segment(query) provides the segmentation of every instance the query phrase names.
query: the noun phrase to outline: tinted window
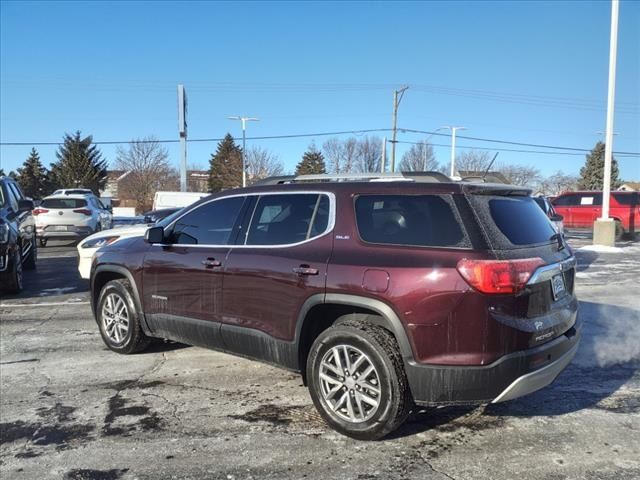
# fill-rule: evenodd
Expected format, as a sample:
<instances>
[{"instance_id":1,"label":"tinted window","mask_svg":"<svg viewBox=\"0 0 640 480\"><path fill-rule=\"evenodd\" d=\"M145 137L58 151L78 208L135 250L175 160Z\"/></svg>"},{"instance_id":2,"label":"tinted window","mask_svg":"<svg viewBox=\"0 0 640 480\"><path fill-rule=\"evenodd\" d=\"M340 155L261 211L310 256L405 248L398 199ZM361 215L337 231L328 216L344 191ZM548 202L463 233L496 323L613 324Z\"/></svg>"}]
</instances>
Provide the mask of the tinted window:
<instances>
[{"instance_id":1,"label":"tinted window","mask_svg":"<svg viewBox=\"0 0 640 480\"><path fill-rule=\"evenodd\" d=\"M324 207L320 208L323 203L322 196L315 194L284 194L261 196L257 202L246 240L246 245L283 245L297 243L322 233L326 230L329 216L328 211L328 197Z\"/></svg>"},{"instance_id":2,"label":"tinted window","mask_svg":"<svg viewBox=\"0 0 640 480\"><path fill-rule=\"evenodd\" d=\"M20 200L24 199L24 195L23 195L21 190L17 184L13 183L9 183L8 185L16 200Z\"/></svg>"},{"instance_id":3,"label":"tinted window","mask_svg":"<svg viewBox=\"0 0 640 480\"><path fill-rule=\"evenodd\" d=\"M556 233L547 217L531 197L492 197L489 201L489 208L491 216L495 224L505 237L514 245L526 245L542 243L548 243L551 237Z\"/></svg>"},{"instance_id":4,"label":"tinted window","mask_svg":"<svg viewBox=\"0 0 640 480\"><path fill-rule=\"evenodd\" d=\"M559 197L555 199L552 203L557 206L571 206L578 205L579 203L579 198L577 195L571 194L569 195L564 195Z\"/></svg>"},{"instance_id":5,"label":"tinted window","mask_svg":"<svg viewBox=\"0 0 640 480\"><path fill-rule=\"evenodd\" d=\"M632 205L638 205L640 199L638 193L613 193L613 197L614 197L618 204L623 205L631 206Z\"/></svg>"},{"instance_id":6,"label":"tinted window","mask_svg":"<svg viewBox=\"0 0 640 480\"><path fill-rule=\"evenodd\" d=\"M63 198L52 198L43 200L41 207L49 209L73 209L82 208L87 206L87 202L85 199Z\"/></svg>"},{"instance_id":7,"label":"tinted window","mask_svg":"<svg viewBox=\"0 0 640 480\"><path fill-rule=\"evenodd\" d=\"M199 207L180 218L176 223L173 230L173 243L183 244L224 245L229 243L233 227L244 202L244 197L232 197L234 198L223 199L207 203Z\"/></svg>"},{"instance_id":8,"label":"tinted window","mask_svg":"<svg viewBox=\"0 0 640 480\"><path fill-rule=\"evenodd\" d=\"M461 221L457 215L450 196L425 195L419 196L367 195L357 197L355 204L357 223L360 236L364 241L373 243L423 246L458 247L467 245L466 237L461 226Z\"/></svg>"},{"instance_id":9,"label":"tinted window","mask_svg":"<svg viewBox=\"0 0 640 480\"><path fill-rule=\"evenodd\" d=\"M11 187L11 182L8 182L6 185L7 188L8 202L14 212L18 212L18 198L15 192Z\"/></svg>"}]
</instances>

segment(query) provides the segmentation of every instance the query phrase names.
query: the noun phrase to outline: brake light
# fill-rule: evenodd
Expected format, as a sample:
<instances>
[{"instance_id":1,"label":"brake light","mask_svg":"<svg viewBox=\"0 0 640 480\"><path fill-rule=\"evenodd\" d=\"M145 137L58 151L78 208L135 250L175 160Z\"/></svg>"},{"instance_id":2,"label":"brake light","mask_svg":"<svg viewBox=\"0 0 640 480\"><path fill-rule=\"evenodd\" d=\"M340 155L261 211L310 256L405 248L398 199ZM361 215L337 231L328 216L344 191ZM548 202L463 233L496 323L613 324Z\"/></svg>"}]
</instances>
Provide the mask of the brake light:
<instances>
[{"instance_id":1,"label":"brake light","mask_svg":"<svg viewBox=\"0 0 640 480\"><path fill-rule=\"evenodd\" d=\"M32 215L36 216L40 214L48 213L49 211L49 210L42 208L37 208L33 210L32 211Z\"/></svg>"},{"instance_id":2,"label":"brake light","mask_svg":"<svg viewBox=\"0 0 640 480\"><path fill-rule=\"evenodd\" d=\"M482 293L495 294L505 294L516 293L522 290L537 268L546 263L540 258L527 258L529 259L506 260L481 260L463 259L458 262L457 269L466 281L474 288Z\"/></svg>"},{"instance_id":3,"label":"brake light","mask_svg":"<svg viewBox=\"0 0 640 480\"><path fill-rule=\"evenodd\" d=\"M92 214L91 210L87 209L74 209L73 212L77 213L81 213L88 216L91 216Z\"/></svg>"}]
</instances>

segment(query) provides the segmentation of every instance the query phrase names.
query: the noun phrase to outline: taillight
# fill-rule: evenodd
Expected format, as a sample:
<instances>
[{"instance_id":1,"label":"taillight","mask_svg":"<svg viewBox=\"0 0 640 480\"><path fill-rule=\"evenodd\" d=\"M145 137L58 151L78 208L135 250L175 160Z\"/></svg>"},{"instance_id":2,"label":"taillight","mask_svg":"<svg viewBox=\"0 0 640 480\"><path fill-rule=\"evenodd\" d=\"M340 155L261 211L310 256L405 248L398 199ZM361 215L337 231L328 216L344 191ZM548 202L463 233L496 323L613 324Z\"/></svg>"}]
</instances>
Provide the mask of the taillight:
<instances>
[{"instance_id":1,"label":"taillight","mask_svg":"<svg viewBox=\"0 0 640 480\"><path fill-rule=\"evenodd\" d=\"M92 214L91 210L87 209L74 209L73 212L77 213L81 213L88 216L91 216Z\"/></svg>"},{"instance_id":2,"label":"taillight","mask_svg":"<svg viewBox=\"0 0 640 480\"><path fill-rule=\"evenodd\" d=\"M458 262L457 269L466 281L474 288L482 293L495 294L507 294L519 292L531 277L537 268L545 264L541 258L527 258L529 259L506 260L481 260L463 259Z\"/></svg>"},{"instance_id":3,"label":"taillight","mask_svg":"<svg viewBox=\"0 0 640 480\"><path fill-rule=\"evenodd\" d=\"M49 211L49 210L42 208L37 208L33 210L32 211L32 215L36 216L40 214L48 213Z\"/></svg>"}]
</instances>

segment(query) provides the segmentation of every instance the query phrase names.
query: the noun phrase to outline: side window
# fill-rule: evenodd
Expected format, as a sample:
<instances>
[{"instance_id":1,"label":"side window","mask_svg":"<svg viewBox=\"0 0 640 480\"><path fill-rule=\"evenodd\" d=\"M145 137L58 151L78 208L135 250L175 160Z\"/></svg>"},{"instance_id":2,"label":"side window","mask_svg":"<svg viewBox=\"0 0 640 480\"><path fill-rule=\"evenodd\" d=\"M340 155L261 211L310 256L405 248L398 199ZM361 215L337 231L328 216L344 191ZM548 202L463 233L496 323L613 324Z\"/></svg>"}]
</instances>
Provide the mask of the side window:
<instances>
[{"instance_id":1,"label":"side window","mask_svg":"<svg viewBox=\"0 0 640 480\"><path fill-rule=\"evenodd\" d=\"M239 213L245 201L245 197L234 197L210 202L200 206L179 219L176 223L173 230L173 242L179 244L222 245L228 244Z\"/></svg>"},{"instance_id":2,"label":"side window","mask_svg":"<svg viewBox=\"0 0 640 480\"><path fill-rule=\"evenodd\" d=\"M566 206L572 206L579 205L579 198L577 195L571 194L569 195L565 195L557 198L553 203L554 205L563 207Z\"/></svg>"},{"instance_id":3,"label":"side window","mask_svg":"<svg viewBox=\"0 0 640 480\"><path fill-rule=\"evenodd\" d=\"M594 193L592 194L584 194L580 195L578 204L582 206L595 206L602 205L602 193Z\"/></svg>"},{"instance_id":4,"label":"side window","mask_svg":"<svg viewBox=\"0 0 640 480\"><path fill-rule=\"evenodd\" d=\"M283 245L297 243L322 233L326 230L329 218L329 201L326 195L310 194L261 195L256 205L246 239L246 245Z\"/></svg>"},{"instance_id":5,"label":"side window","mask_svg":"<svg viewBox=\"0 0 640 480\"><path fill-rule=\"evenodd\" d=\"M9 204L14 212L18 212L18 201L19 197L16 193L15 189L14 189L12 184L10 183L11 182L7 183L8 198Z\"/></svg>"},{"instance_id":6,"label":"side window","mask_svg":"<svg viewBox=\"0 0 640 480\"><path fill-rule=\"evenodd\" d=\"M16 200L21 200L25 198L20 188L17 184L13 183L8 183L9 187L12 191L15 196Z\"/></svg>"}]
</instances>

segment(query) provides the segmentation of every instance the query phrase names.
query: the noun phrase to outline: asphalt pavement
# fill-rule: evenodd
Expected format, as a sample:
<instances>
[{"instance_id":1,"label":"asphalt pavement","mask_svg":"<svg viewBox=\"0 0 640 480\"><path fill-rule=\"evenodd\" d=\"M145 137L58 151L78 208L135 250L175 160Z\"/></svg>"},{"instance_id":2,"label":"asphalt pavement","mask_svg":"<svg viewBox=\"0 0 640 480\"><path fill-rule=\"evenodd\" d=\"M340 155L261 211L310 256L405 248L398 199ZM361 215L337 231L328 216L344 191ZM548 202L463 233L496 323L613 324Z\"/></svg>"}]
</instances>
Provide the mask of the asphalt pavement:
<instances>
[{"instance_id":1,"label":"asphalt pavement","mask_svg":"<svg viewBox=\"0 0 640 480\"><path fill-rule=\"evenodd\" d=\"M577 289L585 335L575 360L552 385L525 398L490 406L419 409L393 436L378 442L361 442L344 437L327 428L315 410L299 376L263 364L212 351L170 343L158 343L149 352L123 357L105 349L88 304L88 282L79 279L75 246L53 244L41 249L37 271L25 274L26 289L21 295L0 298L0 479L116 480L121 479L408 479L640 479L640 244L628 242L611 251L588 250L589 239L571 239L578 260Z\"/></svg>"}]
</instances>

